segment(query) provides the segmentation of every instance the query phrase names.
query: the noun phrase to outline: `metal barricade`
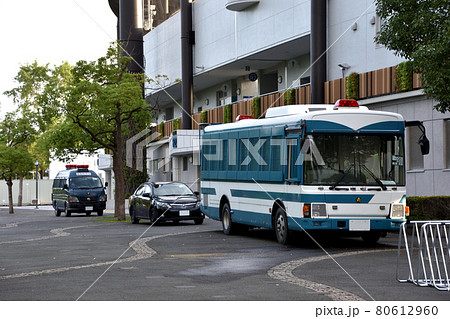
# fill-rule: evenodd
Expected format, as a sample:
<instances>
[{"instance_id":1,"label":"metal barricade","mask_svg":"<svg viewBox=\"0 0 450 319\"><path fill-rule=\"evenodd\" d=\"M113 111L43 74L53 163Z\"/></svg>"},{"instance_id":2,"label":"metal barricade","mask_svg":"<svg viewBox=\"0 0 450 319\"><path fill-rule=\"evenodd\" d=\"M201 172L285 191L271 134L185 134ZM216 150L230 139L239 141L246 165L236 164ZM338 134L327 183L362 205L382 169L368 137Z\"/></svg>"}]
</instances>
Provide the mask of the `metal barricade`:
<instances>
[{"instance_id":1,"label":"metal barricade","mask_svg":"<svg viewBox=\"0 0 450 319\"><path fill-rule=\"evenodd\" d=\"M411 282L419 286L432 286L439 290L450 291L449 267L450 261L450 248L449 243L450 221L409 221L402 224L400 228L398 244L397 267L397 280L400 282ZM406 254L409 270L408 279L400 279L399 269L401 254Z\"/></svg>"}]
</instances>

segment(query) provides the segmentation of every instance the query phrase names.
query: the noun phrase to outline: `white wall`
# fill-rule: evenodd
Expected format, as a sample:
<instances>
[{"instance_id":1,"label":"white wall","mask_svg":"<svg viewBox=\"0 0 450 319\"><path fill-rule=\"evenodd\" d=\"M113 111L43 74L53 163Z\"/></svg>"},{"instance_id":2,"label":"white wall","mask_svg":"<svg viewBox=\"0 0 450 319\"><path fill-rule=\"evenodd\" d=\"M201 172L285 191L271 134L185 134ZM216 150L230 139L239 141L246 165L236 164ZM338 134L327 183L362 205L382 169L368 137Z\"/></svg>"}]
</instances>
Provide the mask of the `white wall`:
<instances>
[{"instance_id":1,"label":"white wall","mask_svg":"<svg viewBox=\"0 0 450 319\"><path fill-rule=\"evenodd\" d=\"M196 0L193 6L193 27L195 31L194 64L206 67L202 70L193 70L199 72L204 72L265 49L276 46L281 43L307 35L310 31L310 0L294 0L262 1L258 4L244 11L236 13L225 8L226 0ZM181 37L180 14L178 13L144 36L144 52L146 59L146 74L152 78L158 75L168 75L170 84L181 78Z\"/></svg>"},{"instance_id":2,"label":"white wall","mask_svg":"<svg viewBox=\"0 0 450 319\"><path fill-rule=\"evenodd\" d=\"M345 76L353 72L361 73L393 66L403 61L403 59L395 55L382 46L375 44L374 40L377 25L369 22L376 16L374 0L328 0L328 45L329 51L327 52L328 66L328 80L334 80L342 77L342 72L337 64L346 63L352 67L346 71ZM356 22L357 24L357 30L347 29Z\"/></svg>"},{"instance_id":3,"label":"white wall","mask_svg":"<svg viewBox=\"0 0 450 319\"><path fill-rule=\"evenodd\" d=\"M52 179L38 179L38 196L40 205L47 205L51 204L51 197L53 181ZM23 198L22 202L24 206L31 205L35 205L36 193L36 180L23 180ZM9 205L8 196L8 189L5 181L3 179L0 183L0 206L5 206ZM19 180L13 180L13 201L14 205L17 205L19 192Z\"/></svg>"},{"instance_id":4,"label":"white wall","mask_svg":"<svg viewBox=\"0 0 450 319\"><path fill-rule=\"evenodd\" d=\"M423 95L419 96L384 102L382 107L378 106L370 107L372 109L393 112L401 114L406 121L418 120L423 121L430 144L430 153L424 156L424 165L423 169L407 170L407 196L450 195L450 170L446 166L446 147L444 143L449 147L450 140L448 136L444 138L446 133L445 128L445 119L450 119L450 112L443 114L432 109L437 102L427 99ZM409 146L407 143L407 157Z\"/></svg>"}]
</instances>

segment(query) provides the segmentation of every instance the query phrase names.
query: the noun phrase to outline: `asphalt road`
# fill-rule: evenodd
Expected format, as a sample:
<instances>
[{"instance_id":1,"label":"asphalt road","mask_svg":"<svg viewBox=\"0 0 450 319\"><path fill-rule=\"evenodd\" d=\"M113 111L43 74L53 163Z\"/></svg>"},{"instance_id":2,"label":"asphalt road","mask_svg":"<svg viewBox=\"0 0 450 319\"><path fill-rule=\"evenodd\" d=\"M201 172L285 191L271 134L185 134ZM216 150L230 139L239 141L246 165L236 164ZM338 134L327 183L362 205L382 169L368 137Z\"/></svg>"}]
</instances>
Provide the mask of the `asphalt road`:
<instances>
[{"instance_id":1,"label":"asphalt road","mask_svg":"<svg viewBox=\"0 0 450 319\"><path fill-rule=\"evenodd\" d=\"M0 208L0 301L13 300L95 300L212 301L217 300L250 301L289 300L306 301L363 300L450 301L450 293L439 291L430 287L418 287L410 283L400 283L396 281L397 243L397 234L389 234L373 247L365 245L359 238L330 238L320 241L323 249L305 236L298 236L292 245L282 246L277 243L272 232L265 230L253 230L241 235L227 236L221 232L221 223L207 219L202 226L189 221L175 225L169 223L153 226L143 221L136 225L126 222L113 221L111 213L106 212L103 217L75 215L71 217L55 217L50 207L41 207L38 211L31 208L17 208L14 215L9 215L6 208ZM402 263L401 268L406 277L406 264Z\"/></svg>"}]
</instances>

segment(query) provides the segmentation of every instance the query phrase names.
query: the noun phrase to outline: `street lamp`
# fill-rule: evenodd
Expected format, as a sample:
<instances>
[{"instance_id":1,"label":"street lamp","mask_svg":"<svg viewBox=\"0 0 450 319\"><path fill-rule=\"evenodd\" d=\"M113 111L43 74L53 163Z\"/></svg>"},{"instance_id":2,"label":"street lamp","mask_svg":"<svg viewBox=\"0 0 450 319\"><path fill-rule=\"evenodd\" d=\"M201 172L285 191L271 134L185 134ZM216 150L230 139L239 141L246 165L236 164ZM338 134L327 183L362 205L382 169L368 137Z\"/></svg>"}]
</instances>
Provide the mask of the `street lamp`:
<instances>
[{"instance_id":1,"label":"street lamp","mask_svg":"<svg viewBox=\"0 0 450 319\"><path fill-rule=\"evenodd\" d=\"M346 77L344 76L345 74L345 70L349 69L351 67L348 64L344 63L340 64L338 64L338 66L342 71L342 78Z\"/></svg>"},{"instance_id":2,"label":"street lamp","mask_svg":"<svg viewBox=\"0 0 450 319\"><path fill-rule=\"evenodd\" d=\"M38 169L39 163L37 158L35 162L36 172L36 205L35 209L38 209Z\"/></svg>"}]
</instances>

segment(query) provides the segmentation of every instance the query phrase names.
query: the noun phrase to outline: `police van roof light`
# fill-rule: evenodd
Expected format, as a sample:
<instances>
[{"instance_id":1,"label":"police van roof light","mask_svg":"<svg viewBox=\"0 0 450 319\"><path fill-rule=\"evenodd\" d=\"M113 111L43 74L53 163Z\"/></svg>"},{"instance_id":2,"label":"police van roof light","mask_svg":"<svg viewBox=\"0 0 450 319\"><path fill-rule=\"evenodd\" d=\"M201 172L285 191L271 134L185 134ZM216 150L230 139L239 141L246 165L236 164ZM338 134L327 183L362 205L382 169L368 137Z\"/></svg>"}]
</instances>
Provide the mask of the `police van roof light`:
<instances>
[{"instance_id":1,"label":"police van roof light","mask_svg":"<svg viewBox=\"0 0 450 319\"><path fill-rule=\"evenodd\" d=\"M353 99L341 99L337 100L334 106L334 109L336 109L339 107L359 107L359 105L357 101Z\"/></svg>"},{"instance_id":2,"label":"police van roof light","mask_svg":"<svg viewBox=\"0 0 450 319\"><path fill-rule=\"evenodd\" d=\"M69 164L65 165L65 166L67 170L72 169L78 168L77 167L77 165L73 164Z\"/></svg>"},{"instance_id":3,"label":"police van roof light","mask_svg":"<svg viewBox=\"0 0 450 319\"><path fill-rule=\"evenodd\" d=\"M77 165L77 168L80 169L88 169L89 167L89 165Z\"/></svg>"}]
</instances>

